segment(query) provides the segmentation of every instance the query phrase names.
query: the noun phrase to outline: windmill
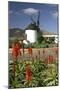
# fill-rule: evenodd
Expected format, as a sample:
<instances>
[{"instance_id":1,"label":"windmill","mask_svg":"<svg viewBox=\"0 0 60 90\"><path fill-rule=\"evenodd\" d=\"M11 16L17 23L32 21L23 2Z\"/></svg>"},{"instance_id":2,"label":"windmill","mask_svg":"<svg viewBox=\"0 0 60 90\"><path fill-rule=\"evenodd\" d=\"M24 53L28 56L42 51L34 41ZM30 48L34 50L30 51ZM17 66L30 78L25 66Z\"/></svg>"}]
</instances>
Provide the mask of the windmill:
<instances>
[{"instance_id":1,"label":"windmill","mask_svg":"<svg viewBox=\"0 0 60 90\"><path fill-rule=\"evenodd\" d=\"M37 35L40 30L39 26L40 22L39 24L40 15L40 11L38 11L38 16L36 21L34 20L32 16L30 16L30 20L33 22L29 24L25 30L25 34L27 35L27 40L31 42L32 43L36 42L37 40L37 36L39 35Z\"/></svg>"}]
</instances>

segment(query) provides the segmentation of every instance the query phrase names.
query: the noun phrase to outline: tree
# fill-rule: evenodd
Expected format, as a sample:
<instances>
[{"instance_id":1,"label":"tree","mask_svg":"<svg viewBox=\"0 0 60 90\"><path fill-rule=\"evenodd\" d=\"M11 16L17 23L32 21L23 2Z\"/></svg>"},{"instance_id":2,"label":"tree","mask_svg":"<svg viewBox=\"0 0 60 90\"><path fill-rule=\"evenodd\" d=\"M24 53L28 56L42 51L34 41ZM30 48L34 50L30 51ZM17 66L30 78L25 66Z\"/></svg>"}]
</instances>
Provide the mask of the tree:
<instances>
[{"instance_id":1,"label":"tree","mask_svg":"<svg viewBox=\"0 0 60 90\"><path fill-rule=\"evenodd\" d=\"M39 34L37 35L38 37L37 36L38 43L41 43L44 39L43 35L42 37L42 32L41 31L37 33Z\"/></svg>"}]
</instances>

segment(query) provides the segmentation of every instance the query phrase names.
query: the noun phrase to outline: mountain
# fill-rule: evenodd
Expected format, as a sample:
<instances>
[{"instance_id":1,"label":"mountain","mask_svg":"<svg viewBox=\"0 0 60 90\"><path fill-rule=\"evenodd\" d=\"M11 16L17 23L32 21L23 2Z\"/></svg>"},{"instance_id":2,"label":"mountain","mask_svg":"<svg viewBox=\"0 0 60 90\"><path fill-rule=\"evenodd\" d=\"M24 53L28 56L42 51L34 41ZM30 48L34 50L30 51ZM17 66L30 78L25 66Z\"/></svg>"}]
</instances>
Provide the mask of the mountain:
<instances>
[{"instance_id":1,"label":"mountain","mask_svg":"<svg viewBox=\"0 0 60 90\"><path fill-rule=\"evenodd\" d=\"M19 28L13 28L9 29L9 37L11 38L15 38L15 37L19 38L23 38L25 35L25 30L23 30ZM41 30L42 34L45 35L51 35L56 33L47 32L49 31L47 31Z\"/></svg>"},{"instance_id":2,"label":"mountain","mask_svg":"<svg viewBox=\"0 0 60 90\"><path fill-rule=\"evenodd\" d=\"M17 28L11 28L13 29L9 29L9 37L23 37L24 33L24 30Z\"/></svg>"},{"instance_id":3,"label":"mountain","mask_svg":"<svg viewBox=\"0 0 60 90\"><path fill-rule=\"evenodd\" d=\"M41 30L43 35L56 35L57 33L50 32L42 30Z\"/></svg>"}]
</instances>

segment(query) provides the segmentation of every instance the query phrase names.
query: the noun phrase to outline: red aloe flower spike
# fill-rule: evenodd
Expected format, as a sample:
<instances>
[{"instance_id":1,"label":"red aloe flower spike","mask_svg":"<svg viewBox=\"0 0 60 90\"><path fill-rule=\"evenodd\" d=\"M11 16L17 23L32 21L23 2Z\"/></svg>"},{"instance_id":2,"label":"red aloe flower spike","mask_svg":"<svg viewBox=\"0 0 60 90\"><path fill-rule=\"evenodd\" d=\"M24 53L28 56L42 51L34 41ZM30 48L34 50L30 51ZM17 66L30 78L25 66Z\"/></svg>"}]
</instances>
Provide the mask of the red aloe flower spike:
<instances>
[{"instance_id":1,"label":"red aloe flower spike","mask_svg":"<svg viewBox=\"0 0 60 90\"><path fill-rule=\"evenodd\" d=\"M16 59L18 55L21 55L20 46L20 44L18 43L14 43L12 46L12 54L13 58L15 58Z\"/></svg>"},{"instance_id":2,"label":"red aloe flower spike","mask_svg":"<svg viewBox=\"0 0 60 90\"><path fill-rule=\"evenodd\" d=\"M32 47L28 48L28 52L31 56L33 53L32 48L30 48Z\"/></svg>"},{"instance_id":3,"label":"red aloe flower spike","mask_svg":"<svg viewBox=\"0 0 60 90\"><path fill-rule=\"evenodd\" d=\"M31 81L32 75L32 74L31 70L28 63L26 66L26 73L25 71L26 75L26 79L27 81Z\"/></svg>"},{"instance_id":4,"label":"red aloe flower spike","mask_svg":"<svg viewBox=\"0 0 60 90\"><path fill-rule=\"evenodd\" d=\"M17 59L18 53L19 55L18 49L15 43L13 43L12 47L12 51L13 63L13 67L14 79L15 81L15 75L16 67L15 63Z\"/></svg>"},{"instance_id":5,"label":"red aloe flower spike","mask_svg":"<svg viewBox=\"0 0 60 90\"><path fill-rule=\"evenodd\" d=\"M48 63L53 63L53 57L54 56L50 55L48 57Z\"/></svg>"},{"instance_id":6,"label":"red aloe flower spike","mask_svg":"<svg viewBox=\"0 0 60 90\"><path fill-rule=\"evenodd\" d=\"M18 52L18 55L22 56L21 55L21 49L20 51L21 47L20 43L16 43L16 47Z\"/></svg>"}]
</instances>

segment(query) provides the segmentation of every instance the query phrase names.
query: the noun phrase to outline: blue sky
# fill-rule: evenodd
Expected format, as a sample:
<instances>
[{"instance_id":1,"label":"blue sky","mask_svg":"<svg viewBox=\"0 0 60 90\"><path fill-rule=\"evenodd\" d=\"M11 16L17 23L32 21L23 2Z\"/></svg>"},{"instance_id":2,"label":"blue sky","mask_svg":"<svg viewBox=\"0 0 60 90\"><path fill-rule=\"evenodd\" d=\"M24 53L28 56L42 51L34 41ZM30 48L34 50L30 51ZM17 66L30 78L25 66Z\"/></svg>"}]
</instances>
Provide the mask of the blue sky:
<instances>
[{"instance_id":1,"label":"blue sky","mask_svg":"<svg viewBox=\"0 0 60 90\"><path fill-rule=\"evenodd\" d=\"M38 12L39 10L40 12L40 20L39 18L40 24L40 28L46 31L51 32L57 33L58 23L57 25L58 15L58 5L56 4L46 4L36 3L38 4L34 3L30 3L16 2L9 2L8 5L9 9L8 7L8 17L9 21L8 19L9 23L9 28L20 28L24 29L28 24L32 22L30 18L32 16L35 21L37 20Z\"/></svg>"}]
</instances>

